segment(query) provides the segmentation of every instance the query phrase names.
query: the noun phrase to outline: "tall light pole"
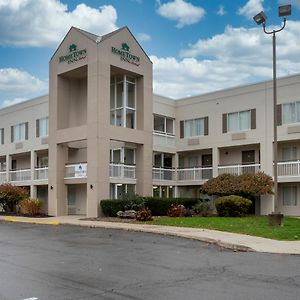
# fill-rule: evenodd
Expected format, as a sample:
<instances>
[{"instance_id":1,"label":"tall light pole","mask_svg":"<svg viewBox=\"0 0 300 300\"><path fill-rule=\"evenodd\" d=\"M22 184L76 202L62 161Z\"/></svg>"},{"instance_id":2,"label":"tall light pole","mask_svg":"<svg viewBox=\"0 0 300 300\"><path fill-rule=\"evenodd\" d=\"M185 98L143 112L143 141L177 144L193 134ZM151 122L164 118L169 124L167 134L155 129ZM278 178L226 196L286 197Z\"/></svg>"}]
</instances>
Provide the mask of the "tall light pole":
<instances>
[{"instance_id":1,"label":"tall light pole","mask_svg":"<svg viewBox=\"0 0 300 300\"><path fill-rule=\"evenodd\" d=\"M291 5L285 5L283 6L279 6L278 13L279 17L283 17L283 23L282 27L276 30L268 31L266 29L266 21L267 17L263 11L253 17L254 21L259 25L262 24L264 33L269 34L267 35L272 35L273 47L273 114L274 138L273 149L274 171L274 213L277 214L279 213L278 206L278 174L277 170L278 166L277 145L277 104L277 89L276 66L276 34L284 29L286 24L286 17L291 15Z\"/></svg>"}]
</instances>

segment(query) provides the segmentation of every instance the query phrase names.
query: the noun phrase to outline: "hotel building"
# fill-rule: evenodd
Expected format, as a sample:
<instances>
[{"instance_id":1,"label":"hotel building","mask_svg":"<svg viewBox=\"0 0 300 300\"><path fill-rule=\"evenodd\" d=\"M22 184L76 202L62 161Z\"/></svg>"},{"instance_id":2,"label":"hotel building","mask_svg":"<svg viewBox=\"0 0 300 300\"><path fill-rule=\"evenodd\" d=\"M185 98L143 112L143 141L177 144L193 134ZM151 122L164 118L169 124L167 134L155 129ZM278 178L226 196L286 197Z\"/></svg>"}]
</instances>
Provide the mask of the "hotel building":
<instances>
[{"instance_id":1,"label":"hotel building","mask_svg":"<svg viewBox=\"0 0 300 300\"><path fill-rule=\"evenodd\" d=\"M119 198L126 193L135 193L146 196L171 197L199 197L201 185L207 180L223 173L239 174L262 171L273 176L273 137L272 82L268 81L187 98L175 100L152 94L152 62L126 26L102 37L72 27L50 60L49 75L49 95L29 100L0 110L0 183L9 182L13 184L26 187L30 192L31 197L36 197L44 201L44 210L50 215L79 214L94 218L101 214L99 203L102 199ZM300 122L300 74L278 79L278 154L279 210L286 215L300 215ZM268 214L274 210L273 195L263 196L255 203L256 214Z\"/></svg>"}]
</instances>

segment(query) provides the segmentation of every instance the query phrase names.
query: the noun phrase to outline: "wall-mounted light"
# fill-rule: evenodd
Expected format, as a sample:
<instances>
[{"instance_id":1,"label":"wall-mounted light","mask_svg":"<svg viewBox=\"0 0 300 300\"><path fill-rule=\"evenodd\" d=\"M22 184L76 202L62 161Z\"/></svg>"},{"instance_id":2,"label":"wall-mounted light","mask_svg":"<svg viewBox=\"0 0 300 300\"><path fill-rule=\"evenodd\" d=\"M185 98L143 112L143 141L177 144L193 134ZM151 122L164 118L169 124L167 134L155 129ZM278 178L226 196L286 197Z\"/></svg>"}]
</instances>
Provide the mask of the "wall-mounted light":
<instances>
[{"instance_id":1,"label":"wall-mounted light","mask_svg":"<svg viewBox=\"0 0 300 300\"><path fill-rule=\"evenodd\" d=\"M93 185L91 183L90 185L90 189L93 189Z\"/></svg>"},{"instance_id":2,"label":"wall-mounted light","mask_svg":"<svg viewBox=\"0 0 300 300\"><path fill-rule=\"evenodd\" d=\"M53 190L53 186L51 184L50 189Z\"/></svg>"}]
</instances>

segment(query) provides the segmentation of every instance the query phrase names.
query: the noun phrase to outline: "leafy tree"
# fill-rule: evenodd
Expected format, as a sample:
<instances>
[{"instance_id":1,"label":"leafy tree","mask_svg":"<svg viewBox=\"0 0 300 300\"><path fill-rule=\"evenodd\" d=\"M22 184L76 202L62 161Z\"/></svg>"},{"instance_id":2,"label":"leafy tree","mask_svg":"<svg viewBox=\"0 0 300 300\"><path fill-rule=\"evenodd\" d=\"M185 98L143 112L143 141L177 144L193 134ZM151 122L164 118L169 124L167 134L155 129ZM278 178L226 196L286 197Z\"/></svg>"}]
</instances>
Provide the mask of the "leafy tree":
<instances>
[{"instance_id":1,"label":"leafy tree","mask_svg":"<svg viewBox=\"0 0 300 300\"><path fill-rule=\"evenodd\" d=\"M0 209L1 207L4 212L16 212L16 208L19 202L29 197L27 190L21 187L16 186L9 183L5 183L0 185Z\"/></svg>"}]
</instances>

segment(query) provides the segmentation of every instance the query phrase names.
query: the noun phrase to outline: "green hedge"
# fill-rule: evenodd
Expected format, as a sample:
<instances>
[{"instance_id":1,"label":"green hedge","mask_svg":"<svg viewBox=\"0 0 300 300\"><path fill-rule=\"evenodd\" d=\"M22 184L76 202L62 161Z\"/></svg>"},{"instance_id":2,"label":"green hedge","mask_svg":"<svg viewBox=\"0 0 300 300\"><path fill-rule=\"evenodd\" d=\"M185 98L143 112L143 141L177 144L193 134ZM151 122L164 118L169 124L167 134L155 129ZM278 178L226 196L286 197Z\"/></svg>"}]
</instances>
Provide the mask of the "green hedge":
<instances>
[{"instance_id":1,"label":"green hedge","mask_svg":"<svg viewBox=\"0 0 300 300\"><path fill-rule=\"evenodd\" d=\"M100 203L101 208L104 215L110 217L115 217L118 211L123 211L127 209L137 209L143 205L151 211L152 215L157 216L162 216L167 215L167 211L171 206L173 204L177 205L181 204L188 208L192 208L200 199L188 198L163 198L143 197L145 198L132 199L132 200L128 199L120 200L102 200Z\"/></svg>"},{"instance_id":2,"label":"green hedge","mask_svg":"<svg viewBox=\"0 0 300 300\"><path fill-rule=\"evenodd\" d=\"M215 203L216 208L219 216L224 217L240 217L244 215L248 212L252 202L249 200L239 196L233 195L229 195L231 196L226 196L218 198Z\"/></svg>"}]
</instances>

